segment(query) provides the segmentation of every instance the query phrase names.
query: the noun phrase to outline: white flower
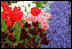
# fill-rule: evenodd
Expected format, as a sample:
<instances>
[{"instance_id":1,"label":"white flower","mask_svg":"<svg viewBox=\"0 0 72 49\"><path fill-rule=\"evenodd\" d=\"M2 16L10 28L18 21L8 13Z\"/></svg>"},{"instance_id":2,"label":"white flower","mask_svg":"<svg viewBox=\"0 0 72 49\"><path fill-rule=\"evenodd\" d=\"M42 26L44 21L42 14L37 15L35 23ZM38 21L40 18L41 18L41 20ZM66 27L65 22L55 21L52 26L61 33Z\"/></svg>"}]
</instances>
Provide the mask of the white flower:
<instances>
[{"instance_id":1,"label":"white flower","mask_svg":"<svg viewBox=\"0 0 72 49\"><path fill-rule=\"evenodd\" d=\"M22 1L18 1L17 4L19 6L23 6L23 2Z\"/></svg>"},{"instance_id":2,"label":"white flower","mask_svg":"<svg viewBox=\"0 0 72 49\"><path fill-rule=\"evenodd\" d=\"M28 1L28 4L32 4L33 1Z\"/></svg>"},{"instance_id":3,"label":"white flower","mask_svg":"<svg viewBox=\"0 0 72 49\"><path fill-rule=\"evenodd\" d=\"M14 3L14 6L19 7L17 3Z\"/></svg>"},{"instance_id":4,"label":"white flower","mask_svg":"<svg viewBox=\"0 0 72 49\"><path fill-rule=\"evenodd\" d=\"M15 3L13 3L10 5L13 9L16 5L16 7L20 7Z\"/></svg>"},{"instance_id":5,"label":"white flower","mask_svg":"<svg viewBox=\"0 0 72 49\"><path fill-rule=\"evenodd\" d=\"M26 3L28 2L24 3L24 7L28 7L28 3Z\"/></svg>"},{"instance_id":6,"label":"white flower","mask_svg":"<svg viewBox=\"0 0 72 49\"><path fill-rule=\"evenodd\" d=\"M13 4L12 2L11 7L14 8L14 3Z\"/></svg>"},{"instance_id":7,"label":"white flower","mask_svg":"<svg viewBox=\"0 0 72 49\"><path fill-rule=\"evenodd\" d=\"M29 7L27 7L27 12L30 12L31 10L31 8Z\"/></svg>"},{"instance_id":8,"label":"white flower","mask_svg":"<svg viewBox=\"0 0 72 49\"><path fill-rule=\"evenodd\" d=\"M24 12L24 15L27 15L27 12Z\"/></svg>"},{"instance_id":9,"label":"white flower","mask_svg":"<svg viewBox=\"0 0 72 49\"><path fill-rule=\"evenodd\" d=\"M32 3L31 5L30 3L30 8L36 7L36 4Z\"/></svg>"},{"instance_id":10,"label":"white flower","mask_svg":"<svg viewBox=\"0 0 72 49\"><path fill-rule=\"evenodd\" d=\"M25 11L25 8L23 7L21 7L21 11Z\"/></svg>"}]
</instances>

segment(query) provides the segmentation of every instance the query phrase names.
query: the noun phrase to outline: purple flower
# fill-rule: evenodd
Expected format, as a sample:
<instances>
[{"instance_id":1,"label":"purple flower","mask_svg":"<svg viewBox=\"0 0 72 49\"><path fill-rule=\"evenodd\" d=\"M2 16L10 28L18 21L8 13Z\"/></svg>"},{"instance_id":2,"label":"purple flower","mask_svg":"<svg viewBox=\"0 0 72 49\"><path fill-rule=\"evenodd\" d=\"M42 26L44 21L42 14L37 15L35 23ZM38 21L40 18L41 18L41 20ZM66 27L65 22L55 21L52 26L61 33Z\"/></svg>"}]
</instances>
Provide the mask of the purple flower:
<instances>
[{"instance_id":1,"label":"purple flower","mask_svg":"<svg viewBox=\"0 0 72 49\"><path fill-rule=\"evenodd\" d=\"M50 40L50 44L49 44L43 47L48 48L71 48L71 35L70 31L69 18L69 12L71 8L71 6L70 1L54 1L53 5L51 5L51 9L52 8L50 12L52 13L52 17L49 23L49 27L47 31L45 32L49 34L47 36L48 40Z\"/></svg>"}]
</instances>

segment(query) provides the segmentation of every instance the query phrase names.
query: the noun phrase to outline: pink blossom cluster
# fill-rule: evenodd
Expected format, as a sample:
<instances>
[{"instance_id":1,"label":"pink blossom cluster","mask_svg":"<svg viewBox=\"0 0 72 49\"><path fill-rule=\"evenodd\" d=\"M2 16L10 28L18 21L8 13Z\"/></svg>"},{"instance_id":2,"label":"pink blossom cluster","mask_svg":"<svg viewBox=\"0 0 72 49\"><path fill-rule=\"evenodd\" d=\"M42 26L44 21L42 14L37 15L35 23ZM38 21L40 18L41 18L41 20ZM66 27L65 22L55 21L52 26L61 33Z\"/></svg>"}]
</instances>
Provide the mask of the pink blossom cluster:
<instances>
[{"instance_id":1,"label":"pink blossom cluster","mask_svg":"<svg viewBox=\"0 0 72 49\"><path fill-rule=\"evenodd\" d=\"M32 22L40 22L40 24L42 28L42 29L47 30L49 26L47 20L51 18L52 17L51 13L45 13L42 9L40 13L38 16L34 16L31 14L27 15L23 15L23 18L22 19L26 20L28 23L32 25Z\"/></svg>"}]
</instances>

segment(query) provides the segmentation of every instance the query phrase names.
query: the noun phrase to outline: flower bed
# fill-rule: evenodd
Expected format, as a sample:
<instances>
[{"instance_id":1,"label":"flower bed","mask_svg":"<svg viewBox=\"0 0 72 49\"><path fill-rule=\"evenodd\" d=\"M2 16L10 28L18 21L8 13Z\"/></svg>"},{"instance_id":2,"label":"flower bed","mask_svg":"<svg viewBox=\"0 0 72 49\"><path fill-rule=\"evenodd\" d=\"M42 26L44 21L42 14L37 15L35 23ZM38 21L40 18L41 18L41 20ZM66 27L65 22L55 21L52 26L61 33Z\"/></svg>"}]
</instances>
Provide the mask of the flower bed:
<instances>
[{"instance_id":1,"label":"flower bed","mask_svg":"<svg viewBox=\"0 0 72 49\"><path fill-rule=\"evenodd\" d=\"M46 34L48 33L45 33L45 30L47 30L49 26L47 23L51 17L52 16L51 13L47 13L42 10L41 8L37 8L36 5L37 4L31 3L34 1L30 2L32 1L19 1L16 3L14 3L10 5L7 4L9 3L1 2L1 47L4 48L40 48L40 44L43 44L48 45L50 41L48 40L47 39ZM30 6L32 7L28 7L27 4L32 4ZM20 5L21 4L23 5Z\"/></svg>"},{"instance_id":2,"label":"flower bed","mask_svg":"<svg viewBox=\"0 0 72 49\"><path fill-rule=\"evenodd\" d=\"M71 35L70 31L72 31L68 29L70 29L69 21L70 23L69 18L69 14L71 17L71 13L69 13L71 9L71 6L70 1L4 1L6 2L2 1L1 2L1 48L71 48Z\"/></svg>"}]
</instances>

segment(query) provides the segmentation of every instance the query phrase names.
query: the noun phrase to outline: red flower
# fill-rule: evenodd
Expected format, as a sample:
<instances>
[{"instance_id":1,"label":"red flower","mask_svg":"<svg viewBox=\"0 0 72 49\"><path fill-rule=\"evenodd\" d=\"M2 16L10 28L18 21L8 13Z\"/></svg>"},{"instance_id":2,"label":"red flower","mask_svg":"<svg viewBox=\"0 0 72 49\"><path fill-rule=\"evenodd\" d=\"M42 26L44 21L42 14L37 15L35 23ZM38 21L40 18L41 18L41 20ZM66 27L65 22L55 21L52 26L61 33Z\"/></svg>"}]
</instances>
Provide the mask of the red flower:
<instances>
[{"instance_id":1,"label":"red flower","mask_svg":"<svg viewBox=\"0 0 72 49\"><path fill-rule=\"evenodd\" d=\"M8 6L8 3L2 2L1 3L1 7L3 8L3 12L1 12L1 18L3 19L7 17L11 17L10 16L12 13L11 7Z\"/></svg>"},{"instance_id":2,"label":"red flower","mask_svg":"<svg viewBox=\"0 0 72 49\"><path fill-rule=\"evenodd\" d=\"M9 35L13 35L13 33L9 33Z\"/></svg>"},{"instance_id":3,"label":"red flower","mask_svg":"<svg viewBox=\"0 0 72 49\"><path fill-rule=\"evenodd\" d=\"M31 9L31 13L33 16L37 16L39 13L40 15L41 9L36 8L38 7L34 7L32 8Z\"/></svg>"},{"instance_id":4,"label":"red flower","mask_svg":"<svg viewBox=\"0 0 72 49\"><path fill-rule=\"evenodd\" d=\"M8 8L8 3L2 2L1 3L1 8L2 6L3 10L7 10Z\"/></svg>"},{"instance_id":5,"label":"red flower","mask_svg":"<svg viewBox=\"0 0 72 49\"><path fill-rule=\"evenodd\" d=\"M13 10L14 18L15 16L16 21L20 21L22 19L23 13L24 12L20 11L21 9L22 8L18 7L15 6Z\"/></svg>"},{"instance_id":6,"label":"red flower","mask_svg":"<svg viewBox=\"0 0 72 49\"><path fill-rule=\"evenodd\" d=\"M23 29L23 24L21 23L19 23L22 27Z\"/></svg>"},{"instance_id":7,"label":"red flower","mask_svg":"<svg viewBox=\"0 0 72 49\"><path fill-rule=\"evenodd\" d=\"M6 18L5 23L8 27L13 25L15 21L12 20L12 18L8 19L10 18Z\"/></svg>"},{"instance_id":8,"label":"red flower","mask_svg":"<svg viewBox=\"0 0 72 49\"><path fill-rule=\"evenodd\" d=\"M5 12L1 12L1 19L5 19L6 17Z\"/></svg>"}]
</instances>

